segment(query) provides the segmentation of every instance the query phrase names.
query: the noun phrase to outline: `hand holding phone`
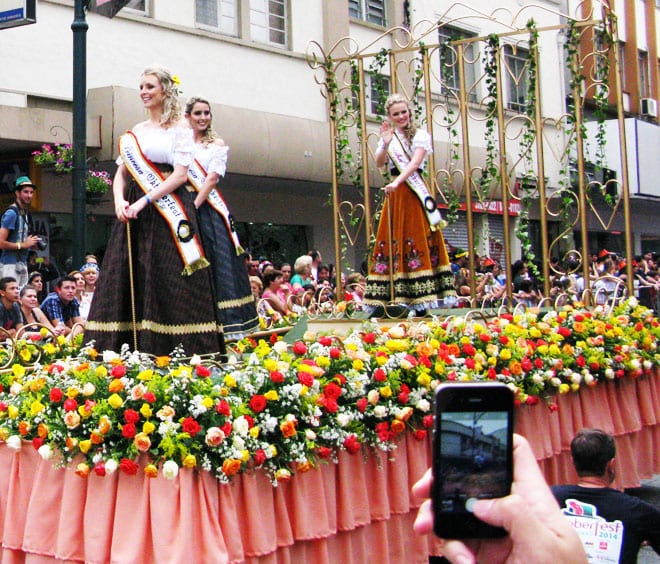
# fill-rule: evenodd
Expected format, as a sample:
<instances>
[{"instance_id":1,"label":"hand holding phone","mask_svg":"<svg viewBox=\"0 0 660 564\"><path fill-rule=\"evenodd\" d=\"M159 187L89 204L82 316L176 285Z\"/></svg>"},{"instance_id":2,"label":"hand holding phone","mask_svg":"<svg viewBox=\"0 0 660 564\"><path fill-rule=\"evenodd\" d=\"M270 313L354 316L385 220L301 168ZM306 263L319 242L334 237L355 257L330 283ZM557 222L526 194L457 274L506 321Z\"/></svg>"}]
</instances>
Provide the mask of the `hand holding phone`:
<instances>
[{"instance_id":1,"label":"hand holding phone","mask_svg":"<svg viewBox=\"0 0 660 564\"><path fill-rule=\"evenodd\" d=\"M513 424L513 393L502 383L449 383L438 386L435 398L435 421L433 455L433 487L432 500L434 515L434 532L438 537L459 539L468 538L488 538L505 536L507 532L503 528L491 526L478 519L473 513L476 500L501 498L510 494L513 475L512 448Z\"/></svg>"}]
</instances>

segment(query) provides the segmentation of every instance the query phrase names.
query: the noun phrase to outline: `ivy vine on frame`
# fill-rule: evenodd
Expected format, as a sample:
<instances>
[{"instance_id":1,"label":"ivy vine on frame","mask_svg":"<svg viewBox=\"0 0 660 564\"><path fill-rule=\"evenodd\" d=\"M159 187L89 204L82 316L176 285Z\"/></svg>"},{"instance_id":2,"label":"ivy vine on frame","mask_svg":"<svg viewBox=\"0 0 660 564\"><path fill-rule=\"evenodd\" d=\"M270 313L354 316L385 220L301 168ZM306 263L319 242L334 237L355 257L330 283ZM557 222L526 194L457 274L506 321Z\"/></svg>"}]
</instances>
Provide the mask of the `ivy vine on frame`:
<instances>
[{"instance_id":1,"label":"ivy vine on frame","mask_svg":"<svg viewBox=\"0 0 660 564\"><path fill-rule=\"evenodd\" d=\"M520 212L515 230L515 234L521 245L523 258L528 264L530 271L536 276L540 275L534 260L536 256L532 249L532 245L529 233L529 213L532 202L532 193L538 185L538 181L531 152L536 139L536 90L538 75L537 60L536 56L538 48L538 31L534 20L530 19L526 26L529 31L529 49L527 63L528 67L527 78L527 90L525 108L525 117L522 127L519 155L525 167L520 184Z\"/></svg>"}]
</instances>

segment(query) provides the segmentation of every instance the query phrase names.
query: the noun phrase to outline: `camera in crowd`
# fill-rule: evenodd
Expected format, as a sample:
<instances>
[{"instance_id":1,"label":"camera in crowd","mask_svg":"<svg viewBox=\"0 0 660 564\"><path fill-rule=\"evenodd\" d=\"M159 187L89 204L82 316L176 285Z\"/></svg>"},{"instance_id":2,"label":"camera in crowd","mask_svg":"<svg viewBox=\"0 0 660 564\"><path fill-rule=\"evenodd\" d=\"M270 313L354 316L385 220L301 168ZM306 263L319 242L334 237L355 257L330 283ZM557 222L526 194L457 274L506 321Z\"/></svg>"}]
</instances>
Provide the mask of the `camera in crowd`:
<instances>
[{"instance_id":1,"label":"camera in crowd","mask_svg":"<svg viewBox=\"0 0 660 564\"><path fill-rule=\"evenodd\" d=\"M39 235L33 234L30 235L35 235L40 238L39 239L36 246L39 251L43 251L47 249L48 245L48 243L42 238Z\"/></svg>"}]
</instances>

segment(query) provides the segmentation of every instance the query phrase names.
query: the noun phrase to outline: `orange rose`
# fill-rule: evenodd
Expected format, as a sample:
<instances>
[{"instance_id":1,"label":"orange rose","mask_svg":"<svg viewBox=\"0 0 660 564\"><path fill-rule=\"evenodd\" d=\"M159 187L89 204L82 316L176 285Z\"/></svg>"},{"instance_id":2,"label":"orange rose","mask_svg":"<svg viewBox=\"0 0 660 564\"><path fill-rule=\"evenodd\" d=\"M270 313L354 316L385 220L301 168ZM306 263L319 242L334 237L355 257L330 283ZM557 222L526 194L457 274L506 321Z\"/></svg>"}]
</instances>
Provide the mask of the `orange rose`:
<instances>
[{"instance_id":1,"label":"orange rose","mask_svg":"<svg viewBox=\"0 0 660 564\"><path fill-rule=\"evenodd\" d=\"M101 434L106 434L111 428L111 423L108 417L106 416L102 416L99 420L99 422L98 429Z\"/></svg>"},{"instance_id":2,"label":"orange rose","mask_svg":"<svg viewBox=\"0 0 660 564\"><path fill-rule=\"evenodd\" d=\"M49 431L48 427L44 423L40 423L37 428L37 434L40 438L44 439L47 438Z\"/></svg>"},{"instance_id":3,"label":"orange rose","mask_svg":"<svg viewBox=\"0 0 660 564\"><path fill-rule=\"evenodd\" d=\"M293 421L285 421L280 424L280 429L284 437L288 438L296 435L296 427Z\"/></svg>"},{"instance_id":4,"label":"orange rose","mask_svg":"<svg viewBox=\"0 0 660 564\"><path fill-rule=\"evenodd\" d=\"M96 445L100 444L104 441L104 437L103 436L100 432L95 430L90 435L90 439L92 443L92 444Z\"/></svg>"},{"instance_id":5,"label":"orange rose","mask_svg":"<svg viewBox=\"0 0 660 564\"><path fill-rule=\"evenodd\" d=\"M396 419L392 421L391 426L392 431L396 434L399 434L405 430L405 423L400 420Z\"/></svg>"},{"instance_id":6,"label":"orange rose","mask_svg":"<svg viewBox=\"0 0 660 564\"><path fill-rule=\"evenodd\" d=\"M85 478L89 475L90 471L90 466L85 463L79 463L76 468L75 473L80 477Z\"/></svg>"},{"instance_id":7,"label":"orange rose","mask_svg":"<svg viewBox=\"0 0 660 564\"><path fill-rule=\"evenodd\" d=\"M145 476L149 478L156 478L158 475L158 468L153 464L149 464L145 466L144 471Z\"/></svg>"},{"instance_id":8,"label":"orange rose","mask_svg":"<svg viewBox=\"0 0 660 564\"><path fill-rule=\"evenodd\" d=\"M421 356L429 356L433 353L433 349L429 344L425 342L422 342L417 344L415 348L416 353Z\"/></svg>"},{"instance_id":9,"label":"orange rose","mask_svg":"<svg viewBox=\"0 0 660 564\"><path fill-rule=\"evenodd\" d=\"M228 476L234 475L240 470L242 462L237 459L227 459L223 462L222 469L224 474Z\"/></svg>"},{"instance_id":10,"label":"orange rose","mask_svg":"<svg viewBox=\"0 0 660 564\"><path fill-rule=\"evenodd\" d=\"M21 421L18 426L18 428L19 434L23 436L27 435L30 430L30 426L28 422L24 421Z\"/></svg>"},{"instance_id":11,"label":"orange rose","mask_svg":"<svg viewBox=\"0 0 660 564\"><path fill-rule=\"evenodd\" d=\"M522 367L520 362L516 360L512 360L509 364L509 368L510 372L514 375L520 375L522 372Z\"/></svg>"},{"instance_id":12,"label":"orange rose","mask_svg":"<svg viewBox=\"0 0 660 564\"><path fill-rule=\"evenodd\" d=\"M116 393L123 390L124 389L124 385L121 380L116 378L111 381L108 388L111 393Z\"/></svg>"},{"instance_id":13,"label":"orange rose","mask_svg":"<svg viewBox=\"0 0 660 564\"><path fill-rule=\"evenodd\" d=\"M135 434L134 440L134 444L138 451L143 453L148 451L151 446L151 441L148 435L142 432Z\"/></svg>"},{"instance_id":14,"label":"orange rose","mask_svg":"<svg viewBox=\"0 0 660 564\"><path fill-rule=\"evenodd\" d=\"M168 356L160 356L156 358L155 362L157 367L162 368L167 367L170 362L171 358Z\"/></svg>"},{"instance_id":15,"label":"orange rose","mask_svg":"<svg viewBox=\"0 0 660 564\"><path fill-rule=\"evenodd\" d=\"M297 464L297 471L301 473L307 472L313 468L313 466L310 461L306 461L306 462Z\"/></svg>"}]
</instances>

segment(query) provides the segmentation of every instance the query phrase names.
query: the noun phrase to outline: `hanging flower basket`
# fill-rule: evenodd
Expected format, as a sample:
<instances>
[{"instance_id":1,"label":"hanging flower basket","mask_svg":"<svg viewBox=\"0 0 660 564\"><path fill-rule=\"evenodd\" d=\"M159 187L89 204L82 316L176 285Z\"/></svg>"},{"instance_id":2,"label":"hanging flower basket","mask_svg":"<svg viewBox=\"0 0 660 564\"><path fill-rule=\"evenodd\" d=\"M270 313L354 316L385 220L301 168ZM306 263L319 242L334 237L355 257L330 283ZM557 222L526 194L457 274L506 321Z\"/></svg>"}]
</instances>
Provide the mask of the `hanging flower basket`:
<instances>
[{"instance_id":1,"label":"hanging flower basket","mask_svg":"<svg viewBox=\"0 0 660 564\"><path fill-rule=\"evenodd\" d=\"M41 149L32 153L35 163L43 167L52 166L57 173L70 173L73 169L73 149L71 145L67 144L44 144Z\"/></svg>"}]
</instances>

